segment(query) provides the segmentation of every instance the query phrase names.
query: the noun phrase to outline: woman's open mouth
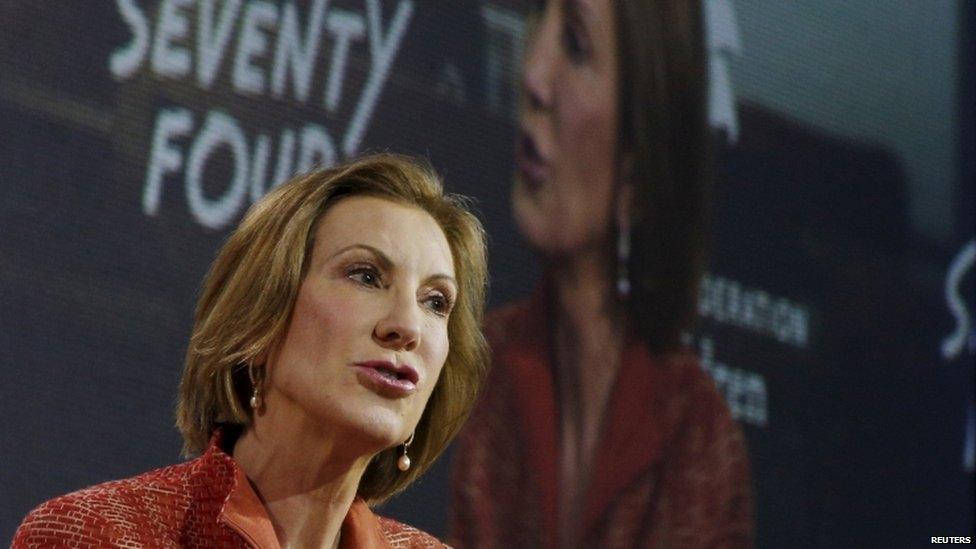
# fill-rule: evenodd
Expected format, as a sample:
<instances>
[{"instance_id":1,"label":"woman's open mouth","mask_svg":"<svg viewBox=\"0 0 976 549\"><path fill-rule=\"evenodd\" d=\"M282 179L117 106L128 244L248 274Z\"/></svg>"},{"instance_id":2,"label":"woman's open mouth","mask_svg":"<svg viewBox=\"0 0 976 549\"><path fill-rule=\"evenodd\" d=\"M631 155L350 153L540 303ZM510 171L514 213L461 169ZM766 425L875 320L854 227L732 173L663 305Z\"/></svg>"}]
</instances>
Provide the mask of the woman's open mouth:
<instances>
[{"instance_id":1,"label":"woman's open mouth","mask_svg":"<svg viewBox=\"0 0 976 549\"><path fill-rule=\"evenodd\" d=\"M536 187L540 185L547 179L549 170L548 163L541 153L535 140L534 140L525 129L520 131L516 146L516 164L518 172L522 180L531 187Z\"/></svg>"},{"instance_id":2,"label":"woman's open mouth","mask_svg":"<svg viewBox=\"0 0 976 549\"><path fill-rule=\"evenodd\" d=\"M369 361L355 364L357 371L357 378L362 385L382 396L388 398L403 398L416 392L419 376L416 370L405 364L399 366L387 361Z\"/></svg>"}]
</instances>

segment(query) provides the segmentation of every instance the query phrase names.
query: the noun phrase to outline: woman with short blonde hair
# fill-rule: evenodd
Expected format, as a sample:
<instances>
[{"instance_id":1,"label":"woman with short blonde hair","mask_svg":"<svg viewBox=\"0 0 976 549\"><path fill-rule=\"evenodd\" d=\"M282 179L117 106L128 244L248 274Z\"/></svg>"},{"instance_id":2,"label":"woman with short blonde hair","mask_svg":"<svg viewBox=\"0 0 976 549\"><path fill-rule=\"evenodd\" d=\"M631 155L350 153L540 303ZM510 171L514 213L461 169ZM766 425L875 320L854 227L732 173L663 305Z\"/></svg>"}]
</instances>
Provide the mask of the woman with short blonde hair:
<instances>
[{"instance_id":1,"label":"woman with short blonde hair","mask_svg":"<svg viewBox=\"0 0 976 549\"><path fill-rule=\"evenodd\" d=\"M249 394L239 388L249 386L246 364L267 353L282 337L306 268L316 223L333 203L347 195L380 196L425 210L438 222L451 245L460 288L457 304L450 321L451 348L441 381L432 396L410 449L416 463L407 474L396 473L393 459L376 458L359 489L366 500L381 502L404 488L423 473L441 453L466 419L485 373L487 351L480 328L486 289L487 265L483 229L459 196L444 196L441 181L431 170L394 155L379 155L344 167L310 173L272 191L252 209L221 251L206 278L198 306L180 391L176 423L185 440L184 453L203 451L214 428L221 424L246 425L250 421Z\"/></svg>"},{"instance_id":2,"label":"woman with short blonde hair","mask_svg":"<svg viewBox=\"0 0 976 549\"><path fill-rule=\"evenodd\" d=\"M62 530L68 535L68 521L82 519L84 540L99 544L129 541L146 544L261 546L319 546L432 543L437 540L411 527L373 515L366 504L381 502L416 480L446 448L469 414L486 373L487 349L480 329L485 299L487 270L485 239L481 225L460 197L445 194L439 178L431 169L405 157L383 154L297 177L277 188L253 206L218 255L204 281L180 387L177 421L186 454L204 454L186 463L76 492L48 502L29 514L15 536L14 546L26 546ZM74 510L71 520L60 509Z\"/></svg>"}]
</instances>

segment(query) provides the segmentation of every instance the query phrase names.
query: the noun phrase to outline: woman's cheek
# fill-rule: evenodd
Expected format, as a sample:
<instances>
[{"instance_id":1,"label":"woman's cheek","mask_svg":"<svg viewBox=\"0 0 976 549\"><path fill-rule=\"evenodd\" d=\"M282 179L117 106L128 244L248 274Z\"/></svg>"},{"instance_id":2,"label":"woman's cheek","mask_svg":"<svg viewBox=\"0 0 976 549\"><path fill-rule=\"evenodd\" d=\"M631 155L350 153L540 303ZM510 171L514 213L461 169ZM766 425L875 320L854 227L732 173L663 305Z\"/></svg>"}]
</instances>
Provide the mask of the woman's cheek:
<instances>
[{"instance_id":1,"label":"woman's cheek","mask_svg":"<svg viewBox=\"0 0 976 549\"><path fill-rule=\"evenodd\" d=\"M431 393L445 366L446 360L449 354L449 340L446 329L446 321L443 327L437 327L435 332L436 336L432 337L433 340L429 355L427 356L429 382L426 388L428 394Z\"/></svg>"},{"instance_id":2,"label":"woman's cheek","mask_svg":"<svg viewBox=\"0 0 976 549\"><path fill-rule=\"evenodd\" d=\"M514 216L520 232L532 246L545 248L545 240L542 228L544 221L544 216L527 190L519 183L513 200L514 206Z\"/></svg>"}]
</instances>

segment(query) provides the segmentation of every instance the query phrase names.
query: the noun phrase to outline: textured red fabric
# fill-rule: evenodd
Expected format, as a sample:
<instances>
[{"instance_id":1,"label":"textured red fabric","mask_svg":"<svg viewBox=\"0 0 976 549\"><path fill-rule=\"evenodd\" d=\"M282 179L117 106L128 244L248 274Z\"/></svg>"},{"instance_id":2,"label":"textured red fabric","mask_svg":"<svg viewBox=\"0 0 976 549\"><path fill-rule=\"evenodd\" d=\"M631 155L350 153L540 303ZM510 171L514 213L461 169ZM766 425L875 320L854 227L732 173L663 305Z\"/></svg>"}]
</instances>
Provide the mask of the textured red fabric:
<instances>
[{"instance_id":1,"label":"textured red fabric","mask_svg":"<svg viewBox=\"0 0 976 549\"><path fill-rule=\"evenodd\" d=\"M459 438L455 449L450 524L451 542L460 547L750 547L753 543L752 497L744 438L706 372L690 351L653 357L642 343L632 343L624 350L619 373L609 401L606 424L596 457L581 523L581 540L559 540L559 421L545 292L543 288L532 299L491 312L485 329L493 352L493 367L480 402Z\"/></svg>"},{"instance_id":2,"label":"textured red fabric","mask_svg":"<svg viewBox=\"0 0 976 549\"><path fill-rule=\"evenodd\" d=\"M15 548L65 547L80 548L127 547L165 547L268 548L279 547L272 525L262 504L233 458L221 449L221 438L218 432L203 456L184 463L152 471L132 478L104 483L50 500L29 513L17 531L11 546ZM362 500L357 498L343 522L340 539L342 547L444 547L437 539L421 531L393 520L376 516Z\"/></svg>"}]
</instances>

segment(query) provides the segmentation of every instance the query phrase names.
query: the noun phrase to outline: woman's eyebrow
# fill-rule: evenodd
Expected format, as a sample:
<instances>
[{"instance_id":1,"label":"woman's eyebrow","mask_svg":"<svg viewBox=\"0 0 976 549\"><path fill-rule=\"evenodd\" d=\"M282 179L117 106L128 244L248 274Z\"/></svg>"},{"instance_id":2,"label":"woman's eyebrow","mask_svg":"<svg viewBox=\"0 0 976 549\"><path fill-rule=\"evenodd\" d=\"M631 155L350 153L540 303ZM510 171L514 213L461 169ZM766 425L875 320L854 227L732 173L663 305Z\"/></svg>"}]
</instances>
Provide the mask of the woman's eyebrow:
<instances>
[{"instance_id":1,"label":"woman's eyebrow","mask_svg":"<svg viewBox=\"0 0 976 549\"><path fill-rule=\"evenodd\" d=\"M376 257L377 261L383 269L391 269L395 263L384 252L375 247L369 245L367 244L357 243L346 246L333 253L329 258L330 260L348 251L356 249L361 249L369 252Z\"/></svg>"},{"instance_id":2,"label":"woman's eyebrow","mask_svg":"<svg viewBox=\"0 0 976 549\"><path fill-rule=\"evenodd\" d=\"M438 274L434 274L427 278L428 282L434 282L432 281L442 280L447 281L453 285L455 292L458 292L459 286L455 278L447 274L440 273Z\"/></svg>"},{"instance_id":3,"label":"woman's eyebrow","mask_svg":"<svg viewBox=\"0 0 976 549\"><path fill-rule=\"evenodd\" d=\"M375 256L377 261L384 270L392 270L395 265L394 261L382 251L375 247L366 244L356 243L342 248L333 253L328 259L330 260L346 252L357 249L365 250ZM453 276L443 273L438 273L427 277L427 280L431 282L437 280L445 280L453 284L456 292L460 285Z\"/></svg>"}]
</instances>

